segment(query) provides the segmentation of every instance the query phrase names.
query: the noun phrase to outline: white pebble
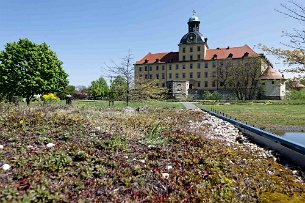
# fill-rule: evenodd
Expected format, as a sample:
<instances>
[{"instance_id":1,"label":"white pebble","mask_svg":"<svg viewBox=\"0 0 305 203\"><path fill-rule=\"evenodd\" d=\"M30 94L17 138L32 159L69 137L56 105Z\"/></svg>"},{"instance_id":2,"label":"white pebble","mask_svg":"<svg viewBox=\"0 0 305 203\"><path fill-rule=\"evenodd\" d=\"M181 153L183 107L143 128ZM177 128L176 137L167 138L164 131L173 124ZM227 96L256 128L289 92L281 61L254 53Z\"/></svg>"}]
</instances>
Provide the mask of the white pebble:
<instances>
[{"instance_id":1,"label":"white pebble","mask_svg":"<svg viewBox=\"0 0 305 203\"><path fill-rule=\"evenodd\" d=\"M162 178L164 179L168 179L169 178L169 174L167 173L162 173Z\"/></svg>"},{"instance_id":2,"label":"white pebble","mask_svg":"<svg viewBox=\"0 0 305 203\"><path fill-rule=\"evenodd\" d=\"M49 148L51 148L55 146L56 145L52 143L48 143L46 146Z\"/></svg>"},{"instance_id":3,"label":"white pebble","mask_svg":"<svg viewBox=\"0 0 305 203\"><path fill-rule=\"evenodd\" d=\"M4 146L2 145L0 145L0 149L4 149Z\"/></svg>"},{"instance_id":4,"label":"white pebble","mask_svg":"<svg viewBox=\"0 0 305 203\"><path fill-rule=\"evenodd\" d=\"M168 165L167 168L168 170L172 170L170 169L174 168L170 165Z\"/></svg>"},{"instance_id":5,"label":"white pebble","mask_svg":"<svg viewBox=\"0 0 305 203\"><path fill-rule=\"evenodd\" d=\"M2 167L3 171L4 169L5 171L10 169L12 167L10 165L6 164L5 163Z\"/></svg>"},{"instance_id":6,"label":"white pebble","mask_svg":"<svg viewBox=\"0 0 305 203\"><path fill-rule=\"evenodd\" d=\"M145 160L143 159L138 161L141 161L139 162L145 163Z\"/></svg>"}]
</instances>

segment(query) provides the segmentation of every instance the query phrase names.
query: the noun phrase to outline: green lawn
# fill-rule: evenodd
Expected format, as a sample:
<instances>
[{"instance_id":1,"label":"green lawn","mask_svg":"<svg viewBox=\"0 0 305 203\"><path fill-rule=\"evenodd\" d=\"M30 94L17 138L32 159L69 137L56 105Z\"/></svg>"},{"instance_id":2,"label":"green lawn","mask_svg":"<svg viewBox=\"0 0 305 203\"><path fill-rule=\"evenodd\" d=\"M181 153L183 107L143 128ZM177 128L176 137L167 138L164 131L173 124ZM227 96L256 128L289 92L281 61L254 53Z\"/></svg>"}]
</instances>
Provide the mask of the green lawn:
<instances>
[{"instance_id":1,"label":"green lawn","mask_svg":"<svg viewBox=\"0 0 305 203\"><path fill-rule=\"evenodd\" d=\"M247 122L260 128L268 130L272 132L280 134L286 131L291 131L285 129L293 129L293 131L302 131L305 127L305 105L274 104L254 104L248 103L246 104L241 104L219 105L210 105L198 104L199 107L209 110L214 109L221 112L226 114L241 121Z\"/></svg>"}]
</instances>

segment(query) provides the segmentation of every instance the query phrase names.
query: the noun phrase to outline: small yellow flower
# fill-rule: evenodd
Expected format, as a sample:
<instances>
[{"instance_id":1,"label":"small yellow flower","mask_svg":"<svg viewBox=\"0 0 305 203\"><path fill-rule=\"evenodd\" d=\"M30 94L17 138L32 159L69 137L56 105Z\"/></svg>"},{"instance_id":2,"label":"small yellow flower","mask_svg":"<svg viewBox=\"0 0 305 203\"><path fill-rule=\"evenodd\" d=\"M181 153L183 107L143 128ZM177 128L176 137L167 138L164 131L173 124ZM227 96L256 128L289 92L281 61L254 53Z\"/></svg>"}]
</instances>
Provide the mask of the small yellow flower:
<instances>
[{"instance_id":1,"label":"small yellow flower","mask_svg":"<svg viewBox=\"0 0 305 203\"><path fill-rule=\"evenodd\" d=\"M25 124L24 123L24 120L20 120L19 123L21 125Z\"/></svg>"}]
</instances>

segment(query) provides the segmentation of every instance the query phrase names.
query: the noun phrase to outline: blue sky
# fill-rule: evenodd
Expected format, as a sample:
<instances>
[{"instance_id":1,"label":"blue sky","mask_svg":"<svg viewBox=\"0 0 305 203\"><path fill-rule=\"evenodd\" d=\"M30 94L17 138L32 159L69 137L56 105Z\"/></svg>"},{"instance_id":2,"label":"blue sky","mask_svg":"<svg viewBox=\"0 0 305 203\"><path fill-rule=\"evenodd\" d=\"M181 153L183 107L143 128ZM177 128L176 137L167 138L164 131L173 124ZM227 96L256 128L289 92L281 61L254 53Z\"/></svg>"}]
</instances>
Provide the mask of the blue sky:
<instances>
[{"instance_id":1,"label":"blue sky","mask_svg":"<svg viewBox=\"0 0 305 203\"><path fill-rule=\"evenodd\" d=\"M252 48L259 43L270 46L281 47L280 42L286 41L281 36L283 31L288 31L301 25L277 12L273 9L280 9L280 3L285 3L285 0L204 0L148 0L85 0L0 0L0 50L3 50L6 43L16 41L20 38L27 38L36 43L46 42L63 63L64 70L69 74L70 84L88 86L92 80L96 80L100 76L107 76L105 69L105 63L111 65L112 60L119 62L121 58L125 56L130 48L135 61L140 59L149 52L162 52L177 51L180 39L187 31L187 20L192 14L194 8L201 21L200 31L208 40L210 48L240 46L247 44ZM276 69L280 69L284 66L277 62L274 57L268 57L273 62ZM262 50L253 49L258 52Z\"/></svg>"}]
</instances>

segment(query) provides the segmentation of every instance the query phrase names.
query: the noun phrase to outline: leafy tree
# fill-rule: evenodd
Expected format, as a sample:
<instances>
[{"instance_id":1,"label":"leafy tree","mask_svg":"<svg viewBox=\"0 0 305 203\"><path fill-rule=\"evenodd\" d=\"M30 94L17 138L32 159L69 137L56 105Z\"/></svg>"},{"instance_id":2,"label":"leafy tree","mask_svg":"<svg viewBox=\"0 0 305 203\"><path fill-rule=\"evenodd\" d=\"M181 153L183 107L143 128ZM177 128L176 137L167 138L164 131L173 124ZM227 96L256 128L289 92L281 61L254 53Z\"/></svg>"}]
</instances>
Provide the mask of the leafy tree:
<instances>
[{"instance_id":1,"label":"leafy tree","mask_svg":"<svg viewBox=\"0 0 305 203\"><path fill-rule=\"evenodd\" d=\"M261 69L262 67L262 57L246 57L241 61L236 61L232 59L228 59L222 62L218 62L217 73L217 79L215 79L219 86L224 88L226 90L233 92L237 98L237 99L242 100L250 100L255 98L258 92L259 88L258 89L259 81L259 77L262 73Z\"/></svg>"},{"instance_id":2,"label":"leafy tree","mask_svg":"<svg viewBox=\"0 0 305 203\"><path fill-rule=\"evenodd\" d=\"M94 97L95 100L98 97L104 97L108 95L109 89L109 88L104 78L102 77L101 76L98 80L94 81L91 82L91 85L88 90L90 95Z\"/></svg>"},{"instance_id":3,"label":"leafy tree","mask_svg":"<svg viewBox=\"0 0 305 203\"><path fill-rule=\"evenodd\" d=\"M128 106L130 94L131 86L133 82L134 70L133 64L132 62L133 58L131 53L129 51L127 56L123 57L121 62L120 65L114 62L113 61L113 65L111 66L106 65L109 71L110 72L116 75L115 76L115 77L119 76L125 80L125 83L121 83L127 87L125 89L126 93L124 93L126 100L126 106Z\"/></svg>"},{"instance_id":4,"label":"leafy tree","mask_svg":"<svg viewBox=\"0 0 305 203\"><path fill-rule=\"evenodd\" d=\"M288 4L281 4L282 9L277 11L282 14L291 18L300 23L301 26L301 30L295 29L289 32L284 32L284 36L288 39L288 43L282 43L289 49L285 49L272 47L271 48L264 45L260 45L260 48L264 51L268 53L276 56L280 59L283 59L284 62L291 66L291 67L285 70L286 72L299 73L305 73L305 5L301 5L301 4L294 1L288 1Z\"/></svg>"},{"instance_id":5,"label":"leafy tree","mask_svg":"<svg viewBox=\"0 0 305 203\"><path fill-rule=\"evenodd\" d=\"M157 99L159 100L167 97L168 91L166 88L162 88L157 86L156 85L158 81L156 80L143 81L137 80L135 85L132 91L131 90L131 95L132 99L137 100Z\"/></svg>"},{"instance_id":6,"label":"leafy tree","mask_svg":"<svg viewBox=\"0 0 305 203\"><path fill-rule=\"evenodd\" d=\"M85 86L79 85L81 86L77 86L76 89L75 95L74 93L73 96L75 99L86 99L88 97L88 93L89 91L87 87Z\"/></svg>"},{"instance_id":7,"label":"leafy tree","mask_svg":"<svg viewBox=\"0 0 305 203\"><path fill-rule=\"evenodd\" d=\"M9 43L5 45L5 50L0 52L0 92L7 96L10 99L14 95L26 97L26 100L28 105L34 94L41 94L53 92L62 92L68 83L67 76L62 67L62 62L57 58L56 53L49 49L47 43L36 44L26 39L21 39L17 42Z\"/></svg>"},{"instance_id":8,"label":"leafy tree","mask_svg":"<svg viewBox=\"0 0 305 203\"><path fill-rule=\"evenodd\" d=\"M111 80L110 96L109 96L111 100L122 100L126 99L127 91L127 83L125 78L121 76L117 76L112 82Z\"/></svg>"},{"instance_id":9,"label":"leafy tree","mask_svg":"<svg viewBox=\"0 0 305 203\"><path fill-rule=\"evenodd\" d=\"M67 95L71 95L73 96L76 92L76 87L72 85L67 85L69 86L66 86L63 92L57 93L57 96L61 99L65 99Z\"/></svg>"}]
</instances>

